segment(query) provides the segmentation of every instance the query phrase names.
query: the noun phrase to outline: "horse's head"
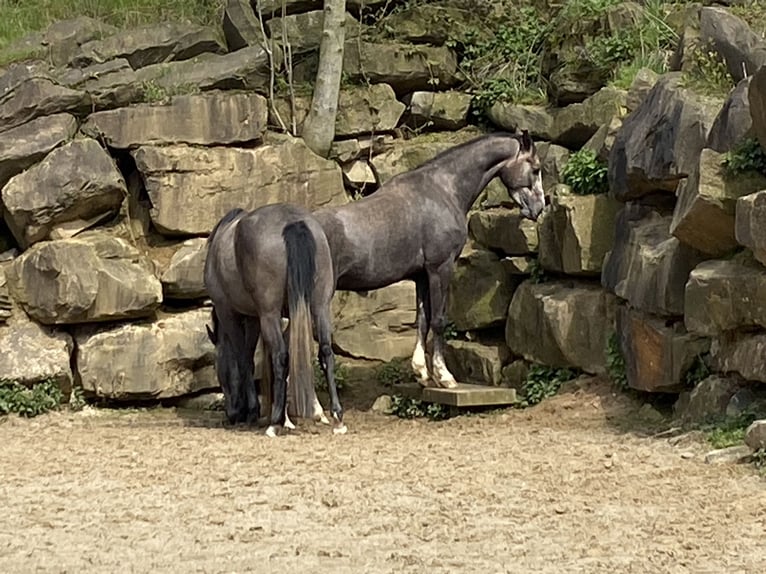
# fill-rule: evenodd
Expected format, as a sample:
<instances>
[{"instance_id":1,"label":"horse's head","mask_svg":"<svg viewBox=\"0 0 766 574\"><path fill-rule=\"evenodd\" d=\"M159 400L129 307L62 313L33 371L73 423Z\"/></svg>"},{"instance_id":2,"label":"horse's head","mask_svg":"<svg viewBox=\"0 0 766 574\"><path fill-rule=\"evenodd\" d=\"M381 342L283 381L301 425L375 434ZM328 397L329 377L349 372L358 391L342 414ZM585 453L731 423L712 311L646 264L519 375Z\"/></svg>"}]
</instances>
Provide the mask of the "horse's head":
<instances>
[{"instance_id":1,"label":"horse's head","mask_svg":"<svg viewBox=\"0 0 766 574\"><path fill-rule=\"evenodd\" d=\"M216 349L216 372L220 387L224 395L224 401L226 416L230 423L234 424L243 420L243 412L244 406L241 399L239 368L232 344L227 337L220 334L219 321L214 308L211 313L213 326L206 325L207 334Z\"/></svg>"},{"instance_id":2,"label":"horse's head","mask_svg":"<svg viewBox=\"0 0 766 574\"><path fill-rule=\"evenodd\" d=\"M506 187L515 203L520 207L522 216L534 221L538 218L545 206L545 197L542 183L541 162L535 145L527 130L523 130L518 138L520 151L503 165L498 174Z\"/></svg>"}]
</instances>

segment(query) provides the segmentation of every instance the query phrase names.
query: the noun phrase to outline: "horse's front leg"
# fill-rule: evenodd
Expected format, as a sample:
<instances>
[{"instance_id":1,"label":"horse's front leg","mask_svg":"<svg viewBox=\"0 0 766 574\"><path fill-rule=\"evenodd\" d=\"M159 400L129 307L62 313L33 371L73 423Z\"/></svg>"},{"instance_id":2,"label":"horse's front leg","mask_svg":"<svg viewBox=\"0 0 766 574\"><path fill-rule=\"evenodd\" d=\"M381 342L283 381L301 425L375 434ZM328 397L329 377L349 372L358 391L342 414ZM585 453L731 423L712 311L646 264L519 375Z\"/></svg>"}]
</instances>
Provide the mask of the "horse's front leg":
<instances>
[{"instance_id":1,"label":"horse's front leg","mask_svg":"<svg viewBox=\"0 0 766 574\"><path fill-rule=\"evenodd\" d=\"M431 310L429 298L429 279L427 274L424 273L417 276L415 280L416 288L417 320L417 340L411 361L411 365L414 373L419 377L419 381L422 386L430 386L430 377L428 369L426 354L426 345L431 315Z\"/></svg>"},{"instance_id":2,"label":"horse's front leg","mask_svg":"<svg viewBox=\"0 0 766 574\"><path fill-rule=\"evenodd\" d=\"M457 387L457 381L447 367L444 357L444 351L445 347L444 334L447 322L446 314L448 291L453 268L453 259L450 258L435 269L428 271L429 295L431 315L430 326L433 336L433 347L432 362L433 378L438 387L453 388Z\"/></svg>"}]
</instances>

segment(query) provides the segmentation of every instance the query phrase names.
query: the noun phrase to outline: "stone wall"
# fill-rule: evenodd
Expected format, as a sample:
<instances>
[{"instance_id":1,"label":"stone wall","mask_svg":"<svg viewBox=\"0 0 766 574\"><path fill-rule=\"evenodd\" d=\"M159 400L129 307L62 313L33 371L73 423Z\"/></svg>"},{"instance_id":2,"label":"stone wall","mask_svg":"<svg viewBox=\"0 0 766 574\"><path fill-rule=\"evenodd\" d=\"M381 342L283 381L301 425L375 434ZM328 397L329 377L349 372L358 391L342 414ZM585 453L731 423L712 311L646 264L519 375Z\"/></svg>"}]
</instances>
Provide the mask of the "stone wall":
<instances>
[{"instance_id":1,"label":"stone wall","mask_svg":"<svg viewBox=\"0 0 766 574\"><path fill-rule=\"evenodd\" d=\"M56 24L56 35L41 33L23 42L44 45L50 58L13 64L0 71L0 185L4 224L0 230L0 377L29 384L53 378L66 389L76 383L93 396L118 400L178 397L216 388L213 349L204 332L208 317L202 275L206 236L226 210L289 200L312 208L346 203L454 145L488 130L526 128L533 133L544 160L544 179L551 205L537 223L522 219L499 180L491 183L469 214L469 242L458 261L450 290L449 316L455 332L447 362L461 381L515 386L527 363L576 368L588 373L606 372L608 339L616 332L630 386L647 391L680 392L693 361L709 352L714 369L728 378L732 394L748 381L765 381L766 277L766 180L755 174L732 181L722 168L723 154L751 132L766 146L766 67L741 80L726 102L702 96L685 87L679 71L660 76L642 69L628 92L594 82L555 86L557 107L496 103L489 112L491 127L476 127L455 54L438 31L418 22L418 8L396 15L394 40L371 42L359 20L359 2L349 2L344 78L331 158L315 156L298 137L311 98L298 92L292 101L279 89L270 104L270 66L282 71L286 31L293 58L293 79L312 79L321 25L321 2L287 1L286 21L272 15L282 3L261 2L268 44L249 1L229 1L219 30L171 23L122 32L85 17ZM411 354L415 340L414 285L404 282L368 294L338 293L335 299L335 347L340 356L380 363ZM571 154L587 148L609 164L610 193L580 195L562 183L562 171ZM728 30L702 28L714 37L734 76L759 65L764 43L738 44ZM686 20L690 35L712 16L732 17L723 8L696 8ZM681 48L674 68L684 68Z\"/></svg>"}]
</instances>

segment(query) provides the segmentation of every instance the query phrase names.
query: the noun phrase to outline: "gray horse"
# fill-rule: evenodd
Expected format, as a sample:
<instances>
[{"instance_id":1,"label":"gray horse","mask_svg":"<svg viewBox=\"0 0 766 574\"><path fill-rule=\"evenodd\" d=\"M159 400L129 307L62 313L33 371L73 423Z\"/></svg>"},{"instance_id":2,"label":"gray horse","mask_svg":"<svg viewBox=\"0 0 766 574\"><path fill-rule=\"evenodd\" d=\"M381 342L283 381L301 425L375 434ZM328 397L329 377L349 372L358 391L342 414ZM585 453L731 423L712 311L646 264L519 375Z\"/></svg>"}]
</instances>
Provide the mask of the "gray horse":
<instances>
[{"instance_id":1,"label":"gray horse","mask_svg":"<svg viewBox=\"0 0 766 574\"><path fill-rule=\"evenodd\" d=\"M540 170L541 162L529 133L525 130L519 134L495 133L479 137L445 151L411 171L395 176L371 195L347 205L321 208L313 213L321 225L329 243L333 259L336 289L354 291L378 289L404 279L413 279L416 285L418 337L412 358L412 366L423 386L429 386L432 378L437 386L453 388L457 383L445 364L443 332L446 324L447 293L455 262L467 240L467 213L482 191L494 177L499 176L526 218L536 220L546 204ZM432 371L434 377L429 377L425 349L429 328L433 333Z\"/></svg>"},{"instance_id":2,"label":"gray horse","mask_svg":"<svg viewBox=\"0 0 766 574\"><path fill-rule=\"evenodd\" d=\"M264 351L262 390L265 396L271 395L271 416L266 435L275 436L286 423L287 377L289 372L291 401L298 416L317 419L323 416L314 388L312 357L313 330L319 343L319 360L328 382L336 432L346 432L334 377L334 358L331 345L332 329L330 305L335 288L329 246L321 228L308 210L290 204L271 204L249 212L242 209L232 209L218 222L209 237L204 273L205 286L214 306L212 315L213 329L208 328L208 335L216 348L216 369L219 382L224 393L226 414L230 422L257 422L260 415L259 390L254 377L254 353L260 336ZM285 343L281 319L285 310L290 319L289 346Z\"/></svg>"}]
</instances>

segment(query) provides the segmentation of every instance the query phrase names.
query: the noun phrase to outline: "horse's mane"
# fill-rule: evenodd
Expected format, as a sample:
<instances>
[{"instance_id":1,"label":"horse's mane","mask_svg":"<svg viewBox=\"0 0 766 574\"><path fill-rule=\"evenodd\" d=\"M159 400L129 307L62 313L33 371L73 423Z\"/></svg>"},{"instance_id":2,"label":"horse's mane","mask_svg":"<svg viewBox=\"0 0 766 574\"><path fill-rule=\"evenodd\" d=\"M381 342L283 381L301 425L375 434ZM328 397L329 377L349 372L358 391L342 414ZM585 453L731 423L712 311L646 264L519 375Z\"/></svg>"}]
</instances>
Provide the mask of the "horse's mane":
<instances>
[{"instance_id":1,"label":"horse's mane","mask_svg":"<svg viewBox=\"0 0 766 574\"><path fill-rule=\"evenodd\" d=\"M436 162L447 157L461 152L465 150L465 148L490 139L501 138L511 138L521 142L521 135L519 134L503 131L497 131L478 136L470 140L460 143L441 152L429 160L423 163L415 169L418 170L422 168L426 168Z\"/></svg>"},{"instance_id":2,"label":"horse's mane","mask_svg":"<svg viewBox=\"0 0 766 574\"><path fill-rule=\"evenodd\" d=\"M232 221L237 218L240 214L245 213L245 210L241 208L233 208L222 217L216 224L209 235L207 239L208 245L213 239L220 227Z\"/></svg>"}]
</instances>

